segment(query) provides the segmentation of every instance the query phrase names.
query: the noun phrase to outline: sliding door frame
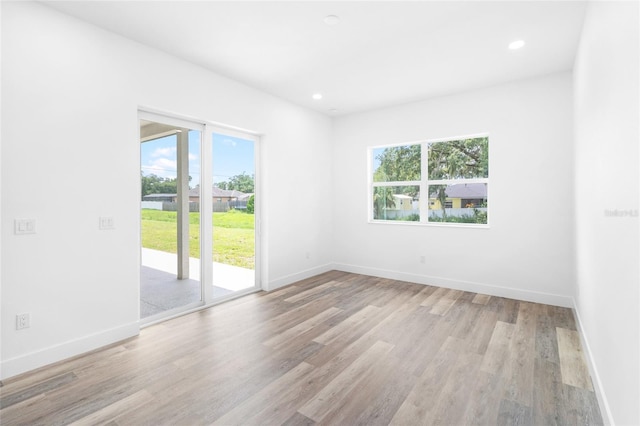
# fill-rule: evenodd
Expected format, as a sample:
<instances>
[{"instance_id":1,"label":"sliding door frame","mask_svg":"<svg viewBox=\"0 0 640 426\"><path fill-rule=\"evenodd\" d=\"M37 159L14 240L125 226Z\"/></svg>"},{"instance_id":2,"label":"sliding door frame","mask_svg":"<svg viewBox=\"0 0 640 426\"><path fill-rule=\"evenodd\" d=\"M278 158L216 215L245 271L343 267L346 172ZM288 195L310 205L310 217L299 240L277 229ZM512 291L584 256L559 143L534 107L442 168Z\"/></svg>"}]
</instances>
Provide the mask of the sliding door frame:
<instances>
[{"instance_id":1,"label":"sliding door frame","mask_svg":"<svg viewBox=\"0 0 640 426\"><path fill-rule=\"evenodd\" d=\"M215 123L205 123L205 132L203 137L206 141L202 148L201 159L201 177L208 182L213 182L213 168L215 160L212 151L214 133L235 137L251 141L254 149L254 216L254 286L235 292L229 297L213 298L212 271L213 265L210 261L203 265L202 276L209 278L208 285L204 285L205 291L205 301L209 303L227 300L261 290L261 244L262 236L260 223L261 213L260 168L260 137L257 133ZM213 208L211 203L207 203L207 215L203 222L201 213L201 225L207 225L202 235L201 248L201 253L213 254L213 227L212 218ZM201 194L202 200L212 200L212 185L208 184Z\"/></svg>"},{"instance_id":2,"label":"sliding door frame","mask_svg":"<svg viewBox=\"0 0 640 426\"><path fill-rule=\"evenodd\" d=\"M146 326L215 305L216 304L262 290L262 231L261 222L262 212L260 158L260 134L230 126L176 115L157 110L152 108L140 107L138 111L138 123L142 120L153 121L200 132L200 274L201 301L168 311L166 316L148 321L141 320L141 325ZM211 202L203 202L203 200L212 200L213 165L214 161L212 149L214 133L232 136L252 141L254 145L254 192L255 196L254 219L254 286L226 296L213 298L213 262L202 260L213 255L213 207ZM142 247L141 231L139 233L139 247ZM140 283L138 279L138 301L140 297ZM141 263L139 258L139 268Z\"/></svg>"}]
</instances>

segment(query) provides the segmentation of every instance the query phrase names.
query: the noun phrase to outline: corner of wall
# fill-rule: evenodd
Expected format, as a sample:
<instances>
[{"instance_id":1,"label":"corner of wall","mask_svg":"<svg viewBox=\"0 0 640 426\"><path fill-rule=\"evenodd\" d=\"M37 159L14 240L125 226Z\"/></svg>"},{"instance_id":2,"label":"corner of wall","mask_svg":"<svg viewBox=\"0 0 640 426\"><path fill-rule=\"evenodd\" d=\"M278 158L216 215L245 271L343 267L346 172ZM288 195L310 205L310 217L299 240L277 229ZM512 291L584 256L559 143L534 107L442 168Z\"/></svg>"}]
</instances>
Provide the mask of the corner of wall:
<instances>
[{"instance_id":1,"label":"corner of wall","mask_svg":"<svg viewBox=\"0 0 640 426\"><path fill-rule=\"evenodd\" d=\"M604 424L608 426L612 426L615 424L613 419L608 401L604 392L600 376L596 366L592 351L584 329L577 304L575 299L571 300L573 304L572 308L577 325L579 335L581 340L581 344L584 349L587 363L598 402L601 408L604 412L602 412Z\"/></svg>"},{"instance_id":2,"label":"corner of wall","mask_svg":"<svg viewBox=\"0 0 640 426\"><path fill-rule=\"evenodd\" d=\"M280 288L311 277L324 273L328 272L335 269L333 263L328 263L323 265L322 265L281 277L272 280L268 282L266 286L265 291L271 291L276 290Z\"/></svg>"}]
</instances>

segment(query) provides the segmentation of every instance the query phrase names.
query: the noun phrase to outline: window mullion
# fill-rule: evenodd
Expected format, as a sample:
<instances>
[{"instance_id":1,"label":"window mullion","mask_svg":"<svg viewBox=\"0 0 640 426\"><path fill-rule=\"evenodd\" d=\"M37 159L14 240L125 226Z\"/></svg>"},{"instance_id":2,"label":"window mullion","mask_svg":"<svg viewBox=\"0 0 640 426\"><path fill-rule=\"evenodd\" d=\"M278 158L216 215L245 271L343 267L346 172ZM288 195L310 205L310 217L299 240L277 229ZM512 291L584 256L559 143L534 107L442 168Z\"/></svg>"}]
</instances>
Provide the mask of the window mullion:
<instances>
[{"instance_id":1,"label":"window mullion","mask_svg":"<svg viewBox=\"0 0 640 426\"><path fill-rule=\"evenodd\" d=\"M419 207L420 223L428 223L428 209L429 205L428 182L428 143L423 142L421 148L421 173L420 192Z\"/></svg>"},{"instance_id":2,"label":"window mullion","mask_svg":"<svg viewBox=\"0 0 640 426\"><path fill-rule=\"evenodd\" d=\"M381 146L368 149L369 220L377 222L417 223L426 224L445 222L452 225L469 226L487 225L488 175L488 135L469 136ZM436 185L445 193L435 192L432 207L429 189ZM419 180L403 181L395 181L391 179L402 177L413 177L420 173ZM430 150L435 157L435 170L430 170L429 164ZM473 176L472 178L451 178L459 174ZM381 168L379 173L372 169L379 164ZM440 178L430 180L431 173ZM417 193L419 202L414 201ZM430 219L430 213L436 216Z\"/></svg>"},{"instance_id":3,"label":"window mullion","mask_svg":"<svg viewBox=\"0 0 640 426\"><path fill-rule=\"evenodd\" d=\"M419 186L421 183L421 181L391 181L387 182L373 182L373 187L385 187L406 186Z\"/></svg>"}]
</instances>

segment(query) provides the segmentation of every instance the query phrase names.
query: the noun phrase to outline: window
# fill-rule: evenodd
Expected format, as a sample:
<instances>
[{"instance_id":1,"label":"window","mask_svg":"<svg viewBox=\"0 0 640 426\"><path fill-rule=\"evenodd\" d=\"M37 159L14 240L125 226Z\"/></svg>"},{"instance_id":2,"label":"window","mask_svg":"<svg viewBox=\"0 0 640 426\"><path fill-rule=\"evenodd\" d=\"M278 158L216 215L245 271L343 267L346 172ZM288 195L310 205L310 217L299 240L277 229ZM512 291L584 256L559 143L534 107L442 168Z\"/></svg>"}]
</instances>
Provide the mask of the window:
<instances>
[{"instance_id":1,"label":"window","mask_svg":"<svg viewBox=\"0 0 640 426\"><path fill-rule=\"evenodd\" d=\"M478 225L488 225L488 135L429 141L415 143L371 148L369 157L371 162L370 187L370 209L369 218L373 221L392 221L426 223L448 223Z\"/></svg>"}]
</instances>

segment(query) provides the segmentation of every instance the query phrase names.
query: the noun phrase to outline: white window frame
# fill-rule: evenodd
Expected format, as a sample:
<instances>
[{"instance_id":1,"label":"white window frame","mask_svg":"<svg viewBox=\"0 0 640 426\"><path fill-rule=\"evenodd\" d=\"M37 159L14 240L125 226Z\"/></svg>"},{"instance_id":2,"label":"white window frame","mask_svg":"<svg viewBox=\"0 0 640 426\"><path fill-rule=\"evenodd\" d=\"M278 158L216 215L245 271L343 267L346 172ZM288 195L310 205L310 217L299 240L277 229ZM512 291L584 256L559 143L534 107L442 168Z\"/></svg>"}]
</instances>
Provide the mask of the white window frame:
<instances>
[{"instance_id":1,"label":"white window frame","mask_svg":"<svg viewBox=\"0 0 640 426\"><path fill-rule=\"evenodd\" d=\"M421 226L419 225L454 227L489 228L491 215L487 214L487 223L485 224L444 222L435 222L429 221L429 201L428 186L433 185L447 185L483 183L487 185L487 200L489 200L489 178L452 179L428 180L428 156L430 144L466 139L489 137L488 133L476 134L409 142L371 146L367 150L368 190L367 205L368 223L381 224ZM406 147L414 145L421 145L420 158L420 180L381 182L373 182L373 151L382 148ZM396 220L374 219L373 193L375 187L398 187L401 186L418 186L420 190L419 211L420 221L408 221ZM488 145L489 166L490 169L490 149ZM487 213L489 213L489 209L487 205Z\"/></svg>"}]
</instances>

